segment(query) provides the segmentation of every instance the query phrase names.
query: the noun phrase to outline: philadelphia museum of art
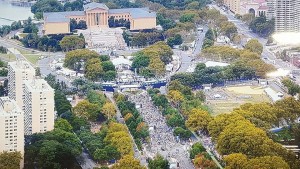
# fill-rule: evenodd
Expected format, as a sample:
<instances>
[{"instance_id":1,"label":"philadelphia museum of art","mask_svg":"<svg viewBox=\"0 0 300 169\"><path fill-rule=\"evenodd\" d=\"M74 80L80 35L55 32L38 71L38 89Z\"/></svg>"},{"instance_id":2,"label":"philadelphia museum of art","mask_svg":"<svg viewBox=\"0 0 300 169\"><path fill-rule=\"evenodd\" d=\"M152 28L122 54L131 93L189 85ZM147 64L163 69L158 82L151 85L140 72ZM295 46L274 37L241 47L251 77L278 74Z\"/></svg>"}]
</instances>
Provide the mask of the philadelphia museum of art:
<instances>
[{"instance_id":1,"label":"philadelphia museum of art","mask_svg":"<svg viewBox=\"0 0 300 169\"><path fill-rule=\"evenodd\" d=\"M74 19L78 22L81 20L86 21L87 27L90 28L108 28L108 18L113 17L116 19L124 19L130 22L130 30L134 31L135 30L152 29L156 27L156 13L151 11L147 8L133 8L113 9L109 9L105 4L92 2L88 4L84 5L84 11L78 11L56 12L43 13L44 19L44 24L43 31L45 35L52 34L65 34L70 33L70 20Z\"/></svg>"}]
</instances>

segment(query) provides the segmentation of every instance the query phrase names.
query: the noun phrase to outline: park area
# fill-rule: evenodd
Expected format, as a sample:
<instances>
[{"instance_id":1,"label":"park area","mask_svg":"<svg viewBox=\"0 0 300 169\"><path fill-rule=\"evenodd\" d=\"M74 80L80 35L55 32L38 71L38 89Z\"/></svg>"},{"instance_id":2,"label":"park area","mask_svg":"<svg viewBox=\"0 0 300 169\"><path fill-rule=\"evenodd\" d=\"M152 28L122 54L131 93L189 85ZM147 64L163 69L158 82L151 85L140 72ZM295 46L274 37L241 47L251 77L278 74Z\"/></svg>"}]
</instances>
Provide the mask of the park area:
<instances>
[{"instance_id":1,"label":"park area","mask_svg":"<svg viewBox=\"0 0 300 169\"><path fill-rule=\"evenodd\" d=\"M238 107L243 104L248 103L270 102L270 100L268 96L264 93L264 88L260 86L234 86L230 87L221 87L213 88L208 91L205 91L206 96L207 100L207 105L211 110L213 116L224 113L230 113L233 109Z\"/></svg>"}]
</instances>

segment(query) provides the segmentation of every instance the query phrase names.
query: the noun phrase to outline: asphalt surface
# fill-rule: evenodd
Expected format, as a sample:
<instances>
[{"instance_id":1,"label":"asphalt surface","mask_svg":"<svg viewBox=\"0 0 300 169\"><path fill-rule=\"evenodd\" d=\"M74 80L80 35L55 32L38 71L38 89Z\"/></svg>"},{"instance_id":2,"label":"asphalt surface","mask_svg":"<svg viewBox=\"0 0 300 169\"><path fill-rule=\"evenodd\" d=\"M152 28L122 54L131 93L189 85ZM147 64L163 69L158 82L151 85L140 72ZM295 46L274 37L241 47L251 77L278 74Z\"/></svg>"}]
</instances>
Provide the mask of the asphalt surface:
<instances>
[{"instance_id":1,"label":"asphalt surface","mask_svg":"<svg viewBox=\"0 0 300 169\"><path fill-rule=\"evenodd\" d=\"M264 48L261 57L267 59L263 59L265 62L273 65L277 68L282 68L288 70L292 70L297 69L297 68L284 61L280 59L277 59L275 55L269 51L269 48L271 47L266 46L267 40L268 39L263 38L252 32L244 22L234 17L234 14L229 11L226 11L226 12L216 5L210 5L211 7L216 9L220 11L221 13L222 14L226 16L230 22L234 23L237 28L239 33L247 37L252 39L253 38L258 40L263 46Z\"/></svg>"},{"instance_id":2,"label":"asphalt surface","mask_svg":"<svg viewBox=\"0 0 300 169\"><path fill-rule=\"evenodd\" d=\"M179 56L181 60L181 65L179 70L177 71L180 72L186 72L190 66L193 66L195 57L200 53L202 49L202 45L205 37L205 33L207 32L208 28L209 27L203 26L203 32L201 31L197 31L196 43L195 44L194 50L191 52L189 51L173 50L175 54Z\"/></svg>"}]
</instances>

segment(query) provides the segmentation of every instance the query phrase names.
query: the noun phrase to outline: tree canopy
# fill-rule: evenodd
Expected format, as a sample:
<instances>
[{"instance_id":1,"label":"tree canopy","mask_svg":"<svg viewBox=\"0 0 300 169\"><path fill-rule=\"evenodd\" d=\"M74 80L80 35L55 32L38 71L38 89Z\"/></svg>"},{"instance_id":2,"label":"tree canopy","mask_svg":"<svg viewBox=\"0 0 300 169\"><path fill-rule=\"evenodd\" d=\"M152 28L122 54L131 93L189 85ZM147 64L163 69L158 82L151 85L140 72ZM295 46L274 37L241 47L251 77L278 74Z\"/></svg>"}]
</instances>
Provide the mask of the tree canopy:
<instances>
[{"instance_id":1,"label":"tree canopy","mask_svg":"<svg viewBox=\"0 0 300 169\"><path fill-rule=\"evenodd\" d=\"M0 168L3 169L19 169L20 167L20 162L23 157L22 156L20 152L9 152L3 151L5 152L0 152Z\"/></svg>"}]
</instances>

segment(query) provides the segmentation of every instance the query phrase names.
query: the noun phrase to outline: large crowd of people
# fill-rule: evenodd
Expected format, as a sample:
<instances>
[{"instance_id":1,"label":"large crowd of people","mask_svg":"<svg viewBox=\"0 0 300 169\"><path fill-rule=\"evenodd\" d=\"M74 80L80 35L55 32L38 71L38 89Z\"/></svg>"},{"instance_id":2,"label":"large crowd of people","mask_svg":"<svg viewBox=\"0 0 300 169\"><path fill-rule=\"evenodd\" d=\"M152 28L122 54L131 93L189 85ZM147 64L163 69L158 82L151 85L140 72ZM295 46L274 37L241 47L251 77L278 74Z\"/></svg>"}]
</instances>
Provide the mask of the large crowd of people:
<instances>
[{"instance_id":1,"label":"large crowd of people","mask_svg":"<svg viewBox=\"0 0 300 169\"><path fill-rule=\"evenodd\" d=\"M155 156L157 154L161 155L170 161L171 158L173 160L176 159L176 167L182 169L190 169L194 168L193 164L189 158L188 149L191 144L189 141L183 141L173 135L173 129L167 126L165 118L159 110L159 109L155 107L151 101L150 97L146 91L144 91L137 95L131 95L129 98L130 101L135 103L137 107L145 122L148 124L150 133L150 143L144 143L144 153L147 158ZM172 168L172 163L171 166Z\"/></svg>"}]
</instances>

